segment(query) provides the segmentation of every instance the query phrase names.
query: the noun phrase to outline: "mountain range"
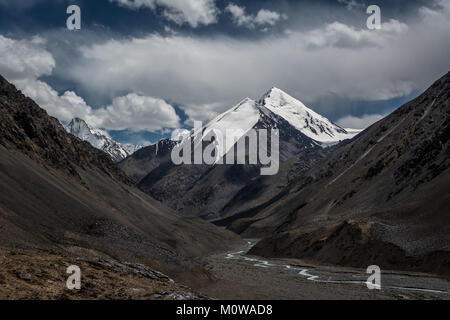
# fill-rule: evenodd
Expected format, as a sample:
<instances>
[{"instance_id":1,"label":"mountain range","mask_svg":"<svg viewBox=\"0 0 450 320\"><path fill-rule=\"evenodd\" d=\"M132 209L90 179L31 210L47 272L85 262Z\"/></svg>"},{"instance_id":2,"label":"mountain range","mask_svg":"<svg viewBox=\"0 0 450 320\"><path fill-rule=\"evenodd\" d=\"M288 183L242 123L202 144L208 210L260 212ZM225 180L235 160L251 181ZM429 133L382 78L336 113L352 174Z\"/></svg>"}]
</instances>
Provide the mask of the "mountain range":
<instances>
[{"instance_id":1,"label":"mountain range","mask_svg":"<svg viewBox=\"0 0 450 320\"><path fill-rule=\"evenodd\" d=\"M40 260L49 257L50 265L56 258L57 264L46 272L65 274L65 264L86 265L91 275L90 281L105 277L105 271L120 279L120 273L129 270L129 282L134 277L146 282L153 293L159 287L173 286L156 273L162 272L177 282L190 283L208 278L208 273L194 258L203 254L230 248L242 242L237 235L218 228L199 219L181 217L157 201L140 191L134 184L116 165L107 154L67 132L57 119L48 116L46 112L4 79L0 77L0 200L0 251L11 252L17 250L14 257L26 255L27 267L35 265L37 269L32 271L33 276L42 272ZM29 284L8 292L18 297L36 295L43 296L42 287ZM84 299L98 296L107 281L86 287ZM14 283L16 269L18 276L29 271L20 269L22 265L18 265L6 275L9 279L1 278L2 283ZM49 280L45 287L56 291L47 293L54 299L56 293L64 291L61 282ZM33 281L47 278L43 275Z\"/></svg>"},{"instance_id":2,"label":"mountain range","mask_svg":"<svg viewBox=\"0 0 450 320\"><path fill-rule=\"evenodd\" d=\"M118 164L124 172L138 183L141 189L183 215L192 216L199 216L209 221L221 220L229 215L225 213L225 208L251 181L259 176L260 171L258 165L174 165L169 155L176 143L167 138L154 146L143 148ZM280 160L282 163L300 154L308 165L326 155L329 151L328 147L339 143L344 140L353 138L360 131L356 130L348 131L316 113L294 98L277 88L273 88L257 101L247 98L203 126L201 136L205 137L213 130L225 131L231 129L238 132L233 149L251 129L279 129ZM218 157L225 157L231 148L229 143L217 149L223 151ZM193 130L185 140L196 134Z\"/></svg>"},{"instance_id":3,"label":"mountain range","mask_svg":"<svg viewBox=\"0 0 450 320\"><path fill-rule=\"evenodd\" d=\"M209 130L238 127L245 131L256 128L280 129L280 169L278 175L261 177L255 167L250 165L176 166L170 163L170 151L175 142L165 143L164 151L156 155L149 149L143 149L121 162L119 166L138 183L141 189L183 215L197 216L240 234L246 238L263 238L250 252L259 256L298 258L322 263L366 268L368 261L383 268L433 272L446 275L450 269L450 214L450 148L449 144L450 90L450 72L432 85L426 92L362 132L342 128L316 113L297 100L277 88L273 88L258 101L246 99L211 121L202 129L204 136Z\"/></svg>"},{"instance_id":4,"label":"mountain range","mask_svg":"<svg viewBox=\"0 0 450 320\"><path fill-rule=\"evenodd\" d=\"M103 131L91 128L82 119L74 119L65 128L0 75L0 253L17 262L8 273L0 269L0 285L21 282L13 289L0 287L0 296L12 297L11 292L19 297L42 296L42 284L52 287L43 296L63 298L60 275L51 273L72 264L81 264L90 276L82 298L124 298L123 285L143 284L151 295L139 298L197 297L186 285L197 287L214 279L198 258L245 246L244 238L259 239L249 254L273 258L295 258L311 264L340 265L366 269L370 265L378 265L383 270L410 270L450 276L450 72L419 96L362 132L338 126L281 90L274 87L257 101L247 98L201 127L201 132L191 131L180 141L165 138L153 145L141 148L117 144ZM279 129L280 165L278 175L260 176L260 165L219 164L175 165L171 158L172 149L197 133L206 136L211 130L240 128L239 144L250 129ZM116 287L104 287L112 279L119 279ZM131 288L125 297L137 297ZM224 157L231 149L225 149L219 156Z\"/></svg>"},{"instance_id":5,"label":"mountain range","mask_svg":"<svg viewBox=\"0 0 450 320\"><path fill-rule=\"evenodd\" d=\"M257 237L264 238L250 251L257 255L308 259L325 263L359 267L367 267L368 261L385 269L415 270L449 274L450 266L450 83L450 72L417 98L401 107L384 119L376 123L352 140L338 147L287 187L277 192L267 183L257 192L243 192L239 203L254 203L254 206L240 207L242 217L223 223L246 237Z\"/></svg>"}]
</instances>

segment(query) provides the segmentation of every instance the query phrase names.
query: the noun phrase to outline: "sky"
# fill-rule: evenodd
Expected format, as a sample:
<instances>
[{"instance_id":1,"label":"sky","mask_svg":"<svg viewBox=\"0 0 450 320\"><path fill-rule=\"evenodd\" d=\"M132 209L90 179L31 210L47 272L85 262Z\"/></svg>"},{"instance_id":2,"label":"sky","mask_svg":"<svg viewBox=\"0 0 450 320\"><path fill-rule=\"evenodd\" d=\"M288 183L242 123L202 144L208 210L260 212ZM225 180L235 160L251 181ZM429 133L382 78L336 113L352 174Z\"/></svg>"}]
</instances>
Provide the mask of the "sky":
<instances>
[{"instance_id":1,"label":"sky","mask_svg":"<svg viewBox=\"0 0 450 320\"><path fill-rule=\"evenodd\" d=\"M0 0L0 73L64 124L76 117L82 118L94 127L105 130L118 142L147 145L167 136L176 128L189 128L194 121L208 121L235 105L244 98L258 99L273 86L278 87L341 126L351 128L366 128L419 94L450 69L450 0L368 1L364 0L254 1L190 0ZM66 25L67 9L72 4L81 8L81 30L69 30ZM367 7L374 4L381 8L381 28L373 31L367 27Z\"/></svg>"}]
</instances>

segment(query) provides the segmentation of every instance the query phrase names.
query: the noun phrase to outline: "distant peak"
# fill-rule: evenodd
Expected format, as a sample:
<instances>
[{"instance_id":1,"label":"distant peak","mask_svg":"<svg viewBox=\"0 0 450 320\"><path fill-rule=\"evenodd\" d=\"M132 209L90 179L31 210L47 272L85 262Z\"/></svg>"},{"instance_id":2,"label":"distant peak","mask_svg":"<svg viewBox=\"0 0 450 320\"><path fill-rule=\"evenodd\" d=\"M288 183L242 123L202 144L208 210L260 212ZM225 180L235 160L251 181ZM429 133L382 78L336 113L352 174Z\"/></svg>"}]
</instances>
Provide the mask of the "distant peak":
<instances>
[{"instance_id":1,"label":"distant peak","mask_svg":"<svg viewBox=\"0 0 450 320\"><path fill-rule=\"evenodd\" d=\"M101 129L95 129L88 125L85 120L75 117L71 121L67 127L65 127L68 132L82 140L89 142L92 146L105 152L111 157L113 161L118 162L135 152L141 148L141 146L139 146L128 144L122 144L113 140L108 133L108 132Z\"/></svg>"}]
</instances>

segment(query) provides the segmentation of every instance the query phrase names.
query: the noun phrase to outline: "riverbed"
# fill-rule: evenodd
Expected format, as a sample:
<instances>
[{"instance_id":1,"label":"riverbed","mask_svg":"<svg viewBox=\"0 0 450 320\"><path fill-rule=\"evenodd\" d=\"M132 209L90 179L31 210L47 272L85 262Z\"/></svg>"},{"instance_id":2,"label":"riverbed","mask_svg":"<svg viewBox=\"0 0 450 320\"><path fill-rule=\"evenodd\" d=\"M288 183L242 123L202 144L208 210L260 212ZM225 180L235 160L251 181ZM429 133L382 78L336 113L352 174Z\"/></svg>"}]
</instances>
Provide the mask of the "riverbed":
<instances>
[{"instance_id":1,"label":"riverbed","mask_svg":"<svg viewBox=\"0 0 450 320\"><path fill-rule=\"evenodd\" d=\"M450 299L450 281L431 275L409 272L402 272L381 270L381 280L380 289L369 289L367 283L369 275L364 269L322 266L296 259L268 259L246 255L257 240L249 239L245 245L228 252L214 255L205 259L205 265L215 279L213 283L199 289L203 293L216 299L268 299L272 300L289 299L377 299Z\"/></svg>"}]
</instances>

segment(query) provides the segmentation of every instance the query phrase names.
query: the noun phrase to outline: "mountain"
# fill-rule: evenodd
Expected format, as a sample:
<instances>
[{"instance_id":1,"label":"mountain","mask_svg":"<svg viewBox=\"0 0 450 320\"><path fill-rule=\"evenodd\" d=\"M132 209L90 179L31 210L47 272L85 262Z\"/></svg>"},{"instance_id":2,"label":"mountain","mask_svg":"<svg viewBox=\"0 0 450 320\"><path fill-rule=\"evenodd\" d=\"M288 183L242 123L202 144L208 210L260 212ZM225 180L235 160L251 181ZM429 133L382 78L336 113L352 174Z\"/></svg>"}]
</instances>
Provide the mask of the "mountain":
<instances>
[{"instance_id":1,"label":"mountain","mask_svg":"<svg viewBox=\"0 0 450 320\"><path fill-rule=\"evenodd\" d=\"M316 141L308 137L289 123L284 117L272 112L264 106L249 98L246 98L232 108L216 117L202 128L202 138L206 138L210 132L217 130L225 135L226 131L232 132L233 136L225 136L223 147L217 142L218 149L223 151L218 154L217 158L222 158L252 129L268 129L266 130L277 129L280 133L280 151L280 160L284 161L294 156L302 149L320 146ZM193 131L192 136L198 133Z\"/></svg>"},{"instance_id":2,"label":"mountain","mask_svg":"<svg viewBox=\"0 0 450 320\"><path fill-rule=\"evenodd\" d=\"M258 176L252 179L231 199L227 203L222 209L220 219L216 219L212 222L219 226L224 227L239 234L243 233L254 221L253 217L266 208L284 196L288 190L288 186L302 179L308 171L333 151L333 147L324 149L307 149L301 152L296 156L282 163L277 175L269 176ZM274 230L270 227L258 233L258 237L264 237Z\"/></svg>"},{"instance_id":3,"label":"mountain","mask_svg":"<svg viewBox=\"0 0 450 320\"><path fill-rule=\"evenodd\" d=\"M112 140L107 133L101 130L91 128L83 119L75 118L66 126L66 130L71 134L81 139L90 143L94 147L103 151L109 155L114 162L118 162L124 159L132 154L138 150L143 147L129 144L121 144Z\"/></svg>"},{"instance_id":4,"label":"mountain","mask_svg":"<svg viewBox=\"0 0 450 320\"><path fill-rule=\"evenodd\" d=\"M252 254L281 257L293 257L327 263L366 268L370 264L380 265L381 269L397 269L435 272L448 275L450 268L450 72L417 98L401 107L384 119L373 125L353 140L339 146L323 160L317 163L299 179L286 187L278 198L269 198L249 217L234 221L235 226L240 226L240 233L247 237L265 237L252 250Z\"/></svg>"},{"instance_id":5,"label":"mountain","mask_svg":"<svg viewBox=\"0 0 450 320\"><path fill-rule=\"evenodd\" d=\"M86 286L82 294L95 295L108 283L96 279L105 279L109 275L116 279L125 273L130 277L123 283L115 283L119 295L119 289L133 291L122 287L140 279L149 286L152 282L155 289L162 284L156 279L164 279L155 270L165 273L176 281L189 284L208 281L208 273L194 258L219 250L226 250L240 243L241 239L234 234L217 228L199 219L181 217L137 188L105 153L65 131L57 119L51 117L30 99L26 97L0 76L0 252L7 254L11 251L23 265L14 267L25 269L7 275L20 280L21 274L45 262L51 265L58 260L52 271L64 276L67 264L85 265L87 274L92 274L85 279L91 286ZM53 283L56 289L48 294L56 295L65 290L61 283L53 279L50 273L46 274L36 271L39 277L33 273L24 277L33 281ZM42 287L33 288L29 290L40 291ZM170 283L164 280L167 288Z\"/></svg>"},{"instance_id":6,"label":"mountain","mask_svg":"<svg viewBox=\"0 0 450 320\"><path fill-rule=\"evenodd\" d=\"M295 128L308 137L318 142L322 143L323 146L327 146L331 144L335 144L341 141L353 138L361 130L350 129L348 131L331 122L331 121L308 108L301 102L279 89L274 87L259 100L259 104L265 107L274 113L288 121Z\"/></svg>"},{"instance_id":7,"label":"mountain","mask_svg":"<svg viewBox=\"0 0 450 320\"><path fill-rule=\"evenodd\" d=\"M126 174L139 184L139 188L183 215L198 216L209 221L220 220L236 213L228 210L231 201L239 195L249 183L260 176L260 165L221 165L217 164L213 165L174 165L169 155L176 144L170 140L161 140L158 148L152 146L142 149L118 164ZM247 98L212 120L201 128L201 136L206 137L214 130L232 130L236 141L243 140L250 129L279 129L280 162L285 162L295 157L307 158L308 166L317 160L322 159L330 150L323 147L338 143L341 139L353 137L357 132L349 133L306 107L299 101L278 89L273 89L257 101ZM219 145L217 159L223 158L237 145L224 140L224 145L220 146L220 141L214 141ZM285 185L289 179L286 175L293 176L293 171L286 169L278 176L279 185ZM290 161L285 167L295 166L294 161ZM185 138L180 144L191 142ZM198 133L192 130L190 137ZM156 150L164 150L157 154Z\"/></svg>"},{"instance_id":8,"label":"mountain","mask_svg":"<svg viewBox=\"0 0 450 320\"><path fill-rule=\"evenodd\" d=\"M125 159L117 164L121 167L121 168L133 181L138 182L150 172L164 163L167 163L171 161L171 152L173 148L179 142L168 139L163 139L156 143L156 144L141 148Z\"/></svg>"},{"instance_id":9,"label":"mountain","mask_svg":"<svg viewBox=\"0 0 450 320\"><path fill-rule=\"evenodd\" d=\"M301 102L279 89L274 87L263 96L260 100L255 101L247 97L234 107L219 115L202 128L203 132L203 137L206 137L211 130L218 130L223 133L228 129L232 129L241 131L241 135L236 137L238 140L251 129L278 129L284 133L290 130L292 135L300 133L308 138L311 146L316 145L323 147L327 147L352 138L363 130L353 129L344 129L333 123L331 121L308 108ZM294 155L285 149L280 148L280 152L284 153L284 159L290 158ZM224 150L218 157L223 157L232 147L227 143L227 147L218 148ZM305 139L296 138L303 143L305 143Z\"/></svg>"}]
</instances>

